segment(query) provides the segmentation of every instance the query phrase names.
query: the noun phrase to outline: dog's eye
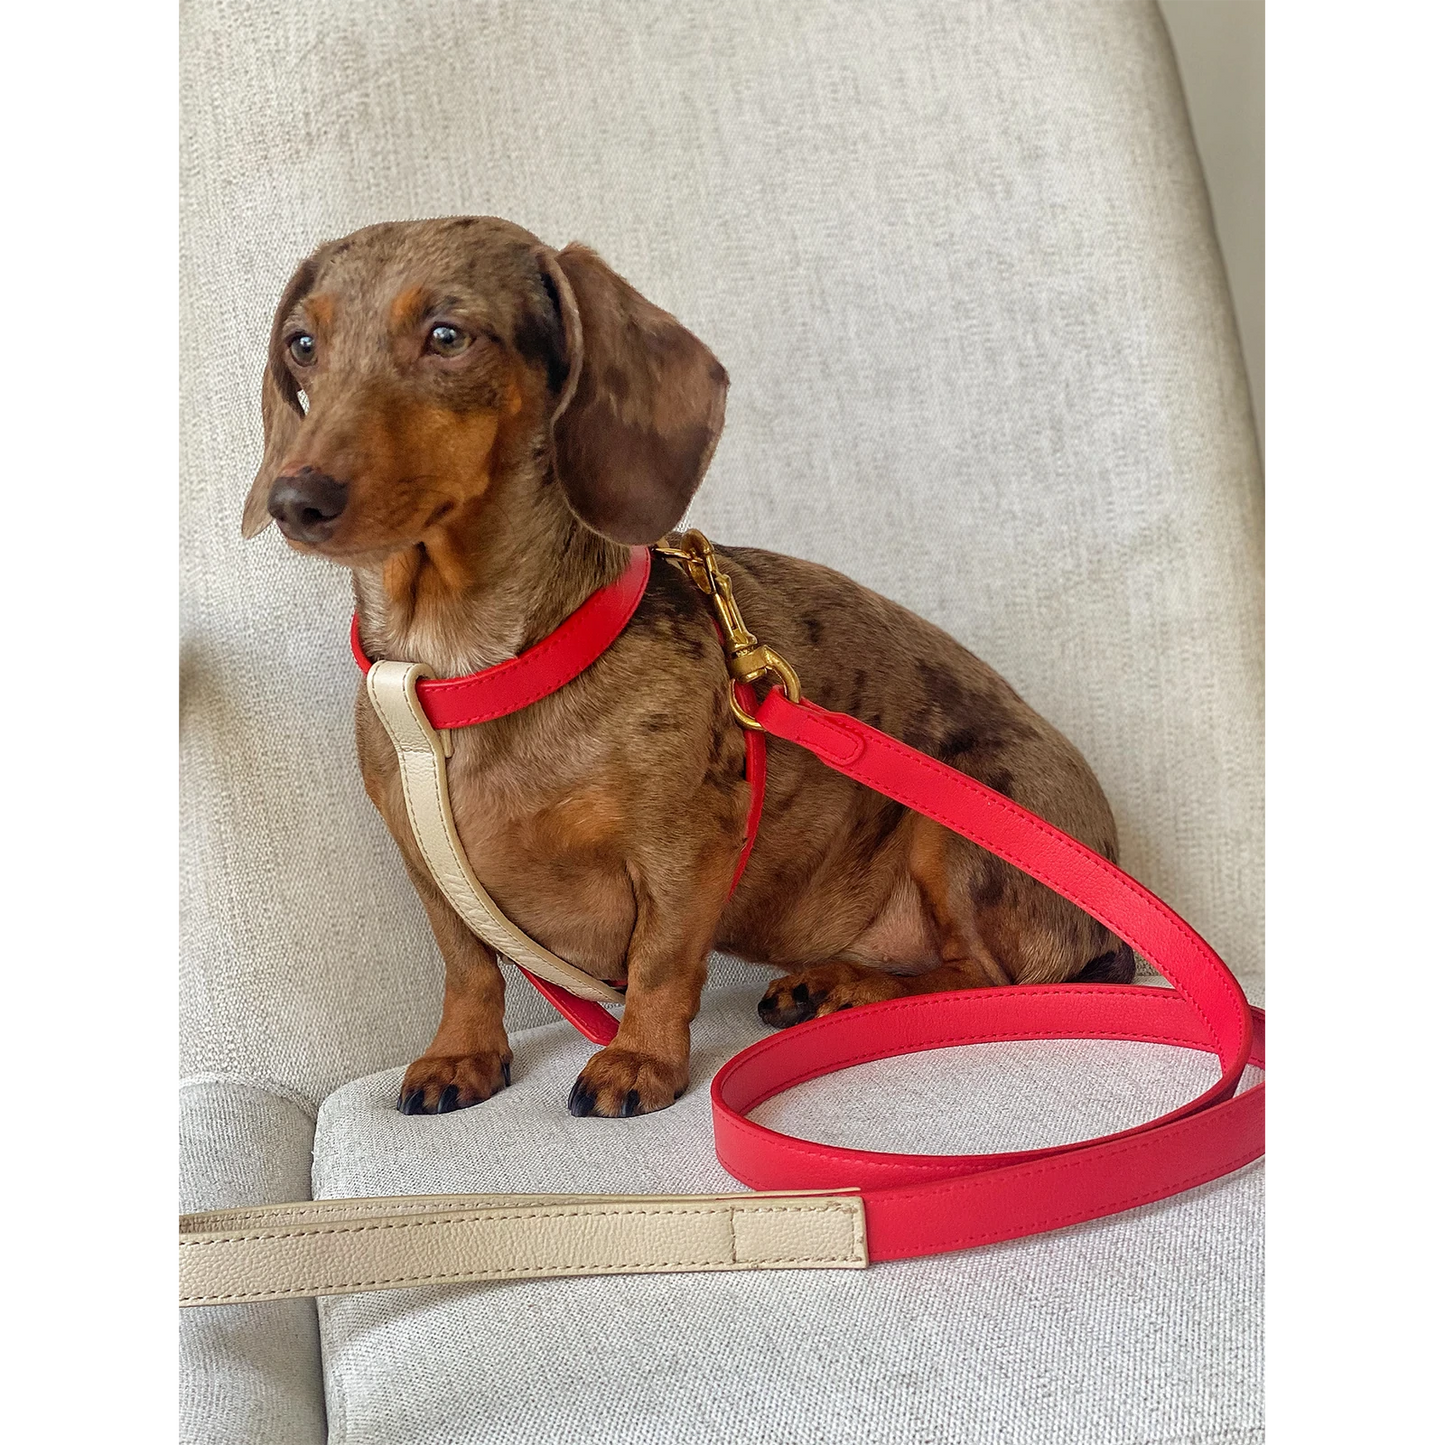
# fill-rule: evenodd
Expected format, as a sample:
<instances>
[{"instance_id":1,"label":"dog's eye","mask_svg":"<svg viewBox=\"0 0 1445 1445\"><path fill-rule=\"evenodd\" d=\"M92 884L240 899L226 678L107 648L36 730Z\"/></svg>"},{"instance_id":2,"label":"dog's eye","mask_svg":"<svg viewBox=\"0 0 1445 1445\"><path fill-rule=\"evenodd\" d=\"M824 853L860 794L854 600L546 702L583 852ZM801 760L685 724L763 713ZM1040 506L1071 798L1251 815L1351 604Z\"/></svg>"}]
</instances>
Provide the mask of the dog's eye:
<instances>
[{"instance_id":1,"label":"dog's eye","mask_svg":"<svg viewBox=\"0 0 1445 1445\"><path fill-rule=\"evenodd\" d=\"M432 352L445 356L455 356L467 349L471 339L466 333L451 325L440 324L433 327L429 335L428 347Z\"/></svg>"},{"instance_id":2,"label":"dog's eye","mask_svg":"<svg viewBox=\"0 0 1445 1445\"><path fill-rule=\"evenodd\" d=\"M293 359L299 364L305 366L309 365L315 360L316 350L315 338L309 334L304 333L295 336L288 342L288 348Z\"/></svg>"}]
</instances>

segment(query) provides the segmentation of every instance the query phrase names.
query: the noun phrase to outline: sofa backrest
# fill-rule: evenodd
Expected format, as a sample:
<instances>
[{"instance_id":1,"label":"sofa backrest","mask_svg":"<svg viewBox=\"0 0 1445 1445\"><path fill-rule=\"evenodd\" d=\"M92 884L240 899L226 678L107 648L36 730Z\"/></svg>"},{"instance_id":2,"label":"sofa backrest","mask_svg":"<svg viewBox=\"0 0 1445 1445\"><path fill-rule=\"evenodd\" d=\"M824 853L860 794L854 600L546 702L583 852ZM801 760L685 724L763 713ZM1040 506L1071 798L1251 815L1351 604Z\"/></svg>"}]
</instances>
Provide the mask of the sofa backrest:
<instances>
[{"instance_id":1,"label":"sofa backrest","mask_svg":"<svg viewBox=\"0 0 1445 1445\"><path fill-rule=\"evenodd\" d=\"M259 382L270 312L296 260L320 241L380 219L459 213L506 215L556 245L580 238L708 341L732 374L727 428L691 518L719 541L760 545L824 561L938 622L992 664L1083 749L1104 783L1121 826L1124 863L1205 931L1258 994L1262 943L1261 477L1234 325L1169 44L1153 4L739 3L573 0L566 5L257 0L243 7L184 7L183 286L184 1068L239 1073L320 1095L344 1080L409 1059L427 1043L439 1008L441 964L395 849L362 792L351 748L355 670L344 643L350 592L344 572L290 555L273 532L243 545L239 508L260 453Z\"/></svg>"}]
</instances>

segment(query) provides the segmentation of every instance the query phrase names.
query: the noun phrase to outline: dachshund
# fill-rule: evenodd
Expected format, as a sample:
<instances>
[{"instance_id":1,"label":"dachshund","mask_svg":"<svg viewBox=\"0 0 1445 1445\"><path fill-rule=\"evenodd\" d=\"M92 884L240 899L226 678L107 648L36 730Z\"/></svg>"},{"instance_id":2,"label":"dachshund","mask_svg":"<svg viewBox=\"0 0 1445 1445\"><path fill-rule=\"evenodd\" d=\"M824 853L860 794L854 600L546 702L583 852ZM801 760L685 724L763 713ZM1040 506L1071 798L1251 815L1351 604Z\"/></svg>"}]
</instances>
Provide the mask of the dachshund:
<instances>
[{"instance_id":1,"label":"dachshund","mask_svg":"<svg viewBox=\"0 0 1445 1445\"><path fill-rule=\"evenodd\" d=\"M656 543L677 527L706 470L723 427L728 374L706 345L580 243L557 250L501 218L458 217L373 225L320 247L295 270L274 312L262 388L264 455L243 510L246 538L275 521L289 546L351 570L361 641L369 658L417 661L442 678L498 664L534 644L627 567L631 546ZM548 948L600 979L625 981L625 1006L615 1040L591 1057L571 1090L571 1114L621 1117L665 1109L688 1086L690 1035L713 948L781 970L757 1008L777 1028L870 1002L946 990L1071 980L1132 981L1133 952L1074 905L969 841L830 770L801 748L774 745L760 833L740 885L730 893L749 806L744 737L729 708L729 675L707 600L676 567L657 564L630 625L595 664L557 693L503 719L453 733L449 780L456 826L472 868L511 920ZM993 671L940 629L831 569L753 547L717 548L748 626L794 664L812 701L863 720L1026 806L1107 859L1117 859L1116 827L1103 791L1081 754ZM361 688L355 730L364 786L399 847L446 964L442 1014L433 1043L407 1068L398 1105L406 1113L440 1113L481 1103L511 1081L499 959L455 914L426 870L408 823L395 755Z\"/></svg>"}]
</instances>

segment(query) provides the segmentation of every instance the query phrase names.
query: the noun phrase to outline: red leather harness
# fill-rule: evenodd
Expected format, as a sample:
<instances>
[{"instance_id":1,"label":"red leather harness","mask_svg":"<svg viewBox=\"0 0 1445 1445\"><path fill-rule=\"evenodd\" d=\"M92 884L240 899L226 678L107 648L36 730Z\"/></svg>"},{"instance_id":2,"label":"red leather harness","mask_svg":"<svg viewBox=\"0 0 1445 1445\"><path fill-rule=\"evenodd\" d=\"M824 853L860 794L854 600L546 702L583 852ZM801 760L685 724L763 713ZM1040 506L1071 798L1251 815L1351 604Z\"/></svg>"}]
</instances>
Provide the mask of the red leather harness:
<instances>
[{"instance_id":1,"label":"red leather harness","mask_svg":"<svg viewBox=\"0 0 1445 1445\"><path fill-rule=\"evenodd\" d=\"M727 1172L751 1188L768 1190L859 1189L866 1205L868 1254L876 1260L940 1253L1058 1228L1163 1198L1238 1169L1264 1152L1264 1087L1236 1093L1245 1066L1264 1067L1264 1013L1250 1006L1225 963L1187 923L1125 872L1000 793L852 718L820 707L775 685L759 704L750 686L733 683L738 709L762 728L748 730L746 774L753 787L746 837L732 885L742 876L762 815L768 734L807 749L825 765L955 831L1018 867L1082 908L1151 962L1173 987L1072 984L992 988L912 997L843 1011L793 1027L742 1050L716 1073L711 1089L716 1151ZM1082 1037L1165 1044L1211 1052L1219 1058L1221 1078L1192 1102L1135 1128L1074 1144L992 1155L905 1155L828 1146L780 1134L746 1117L757 1105L797 1084L852 1065L918 1051L973 1043ZM465 677L420 682L416 691L429 721L438 730L474 726L517 711L565 686L600 657L628 625L647 587L651 551L638 547L621 579L593 595L551 635L515 659ZM591 1041L604 1045L616 1034L617 1022L605 1009L528 973L533 984ZM352 651L363 670L369 667L353 618Z\"/></svg>"}]
</instances>

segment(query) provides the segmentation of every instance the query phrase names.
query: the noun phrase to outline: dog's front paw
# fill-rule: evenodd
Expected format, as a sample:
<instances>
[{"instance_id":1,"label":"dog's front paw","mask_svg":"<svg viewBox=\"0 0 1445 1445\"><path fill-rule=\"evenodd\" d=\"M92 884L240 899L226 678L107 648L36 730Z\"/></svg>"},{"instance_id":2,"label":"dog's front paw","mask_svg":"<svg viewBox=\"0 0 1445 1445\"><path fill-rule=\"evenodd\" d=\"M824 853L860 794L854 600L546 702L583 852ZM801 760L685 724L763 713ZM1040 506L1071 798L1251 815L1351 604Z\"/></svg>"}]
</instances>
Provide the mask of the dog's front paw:
<instances>
[{"instance_id":1,"label":"dog's front paw","mask_svg":"<svg viewBox=\"0 0 1445 1445\"><path fill-rule=\"evenodd\" d=\"M689 1081L686 1060L678 1066L657 1057L609 1045L593 1056L575 1082L568 1101L568 1111L575 1116L629 1117L666 1108L680 1096Z\"/></svg>"},{"instance_id":2,"label":"dog's front paw","mask_svg":"<svg viewBox=\"0 0 1445 1445\"><path fill-rule=\"evenodd\" d=\"M758 1003L758 1014L763 1022L772 1028L784 1028L854 1006L901 997L905 987L896 977L866 966L847 962L837 962L818 966L775 980Z\"/></svg>"},{"instance_id":3,"label":"dog's front paw","mask_svg":"<svg viewBox=\"0 0 1445 1445\"><path fill-rule=\"evenodd\" d=\"M412 1063L405 1074L397 1105L404 1114L446 1113L482 1102L510 1084L512 1054L507 1050L459 1056L423 1056Z\"/></svg>"}]
</instances>

